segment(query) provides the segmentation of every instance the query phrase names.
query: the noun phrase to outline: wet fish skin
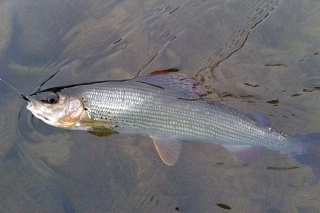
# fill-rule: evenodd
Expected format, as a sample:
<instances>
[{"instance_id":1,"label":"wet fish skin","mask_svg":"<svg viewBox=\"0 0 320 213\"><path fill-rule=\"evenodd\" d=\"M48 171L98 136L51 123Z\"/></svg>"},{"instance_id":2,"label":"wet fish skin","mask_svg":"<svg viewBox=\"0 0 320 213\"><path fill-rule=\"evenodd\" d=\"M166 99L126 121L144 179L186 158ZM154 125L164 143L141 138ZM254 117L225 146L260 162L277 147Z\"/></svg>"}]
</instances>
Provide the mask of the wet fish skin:
<instances>
[{"instance_id":1,"label":"wet fish skin","mask_svg":"<svg viewBox=\"0 0 320 213\"><path fill-rule=\"evenodd\" d=\"M218 143L224 145L251 145L268 147L286 153L290 153L296 150L295 142L298 142L287 135L276 132L267 127L263 126L239 112L219 104L209 103L200 99L189 98L173 92L136 82L121 82L121 84L114 82L91 85L84 87L82 93L89 117L95 120L104 121L114 124L120 133L127 133L144 134L154 136L172 137L181 140L195 140Z\"/></svg>"},{"instance_id":2,"label":"wet fish skin","mask_svg":"<svg viewBox=\"0 0 320 213\"><path fill-rule=\"evenodd\" d=\"M137 134L147 135L151 137L162 160L168 165L174 165L179 156L182 141L200 141L219 144L223 146L237 159L243 162L250 162L257 154L259 149L263 147L288 155L307 165L311 165L316 175L320 177L320 165L314 162L320 160L317 153L313 153L310 158L310 152L317 143L307 144L307 140L311 139L309 135L297 138L277 132L270 128L259 123L259 119L253 119L249 116L220 104L210 103L201 98L202 90L195 80L182 73L169 73L163 72L156 75L146 76L124 81L113 81L62 88L54 93L60 98L55 104L62 105L61 100L73 100L73 106L70 104L54 114L63 117L51 121L47 120L49 116L38 116L51 105L45 97L50 95L49 91L44 94L40 93L27 97L30 101L27 109L48 124L53 126L71 129L93 131L109 128L118 133ZM76 109L78 113L74 113L74 118L68 114L68 121L73 120L73 126L62 126L59 122L64 116L66 109ZM42 110L35 109L34 105L43 105ZM51 117L53 113L47 110ZM78 106L80 101L82 105Z\"/></svg>"}]
</instances>

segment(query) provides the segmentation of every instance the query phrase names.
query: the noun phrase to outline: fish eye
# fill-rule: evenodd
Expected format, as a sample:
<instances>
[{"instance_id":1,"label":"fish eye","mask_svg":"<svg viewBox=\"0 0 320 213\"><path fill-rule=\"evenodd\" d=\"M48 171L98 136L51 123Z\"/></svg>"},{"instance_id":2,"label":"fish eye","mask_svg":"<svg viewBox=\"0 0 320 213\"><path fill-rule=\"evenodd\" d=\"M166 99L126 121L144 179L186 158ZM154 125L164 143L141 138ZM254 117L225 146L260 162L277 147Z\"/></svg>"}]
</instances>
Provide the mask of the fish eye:
<instances>
[{"instance_id":1,"label":"fish eye","mask_svg":"<svg viewBox=\"0 0 320 213\"><path fill-rule=\"evenodd\" d=\"M42 100L43 103L54 104L58 103L59 99L59 96L57 94L53 93L49 94L46 98L47 99Z\"/></svg>"}]
</instances>

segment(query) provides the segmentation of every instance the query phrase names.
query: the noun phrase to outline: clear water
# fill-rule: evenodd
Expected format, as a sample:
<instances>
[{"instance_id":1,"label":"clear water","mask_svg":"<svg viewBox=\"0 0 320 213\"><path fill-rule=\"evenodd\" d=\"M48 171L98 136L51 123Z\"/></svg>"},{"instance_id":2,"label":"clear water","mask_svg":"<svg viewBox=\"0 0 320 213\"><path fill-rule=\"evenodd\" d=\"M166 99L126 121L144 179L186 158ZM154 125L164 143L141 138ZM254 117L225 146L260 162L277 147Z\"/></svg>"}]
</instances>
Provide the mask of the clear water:
<instances>
[{"instance_id":1,"label":"clear water","mask_svg":"<svg viewBox=\"0 0 320 213\"><path fill-rule=\"evenodd\" d=\"M320 131L319 114L319 104L320 27L319 5L317 0L288 0L144 1L137 0L109 1L23 1L9 0L0 2L0 77L11 83L19 90L27 94L45 88L106 79L125 79L163 69L177 68L196 77L210 93L207 98L220 102L244 112L258 112L267 115L275 129L293 135ZM0 212L235 212L318 212L320 208L320 196L319 183L310 169L279 153L266 150L259 161L250 165L244 165L236 161L220 146L198 142L184 143L181 156L175 167L169 167L162 163L158 156L150 138L139 136L115 135L105 138L96 137L85 132L63 130L48 126L32 116L25 108L25 101L9 87L0 82L0 160Z\"/></svg>"}]
</instances>

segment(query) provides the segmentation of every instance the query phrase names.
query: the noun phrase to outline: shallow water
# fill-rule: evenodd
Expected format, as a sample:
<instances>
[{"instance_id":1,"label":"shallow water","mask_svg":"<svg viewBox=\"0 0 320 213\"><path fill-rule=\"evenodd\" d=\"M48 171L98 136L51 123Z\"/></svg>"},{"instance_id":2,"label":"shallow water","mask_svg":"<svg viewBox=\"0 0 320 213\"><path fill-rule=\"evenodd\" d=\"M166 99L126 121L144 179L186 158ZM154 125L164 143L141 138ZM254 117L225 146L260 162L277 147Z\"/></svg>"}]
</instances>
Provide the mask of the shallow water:
<instances>
[{"instance_id":1,"label":"shallow water","mask_svg":"<svg viewBox=\"0 0 320 213\"><path fill-rule=\"evenodd\" d=\"M316 0L290 1L271 0L185 1L82 1L10 1L0 1L0 76L26 94L50 87L107 79L126 79L163 69L176 68L195 76L211 94L206 97L245 112L259 112L268 116L274 129L293 135L320 131L319 114L319 100L320 28L319 5ZM105 138L96 137L85 132L63 130L48 126L32 116L25 108L25 101L16 93L0 82L1 97L0 128L1 133L0 154L0 212L257 212L319 212L319 183L309 167L303 166L292 159L273 151L265 150L258 162L248 165L237 162L221 146L197 142L184 143L181 156L176 165L170 168L161 162L150 138L139 136L115 135Z\"/></svg>"}]
</instances>

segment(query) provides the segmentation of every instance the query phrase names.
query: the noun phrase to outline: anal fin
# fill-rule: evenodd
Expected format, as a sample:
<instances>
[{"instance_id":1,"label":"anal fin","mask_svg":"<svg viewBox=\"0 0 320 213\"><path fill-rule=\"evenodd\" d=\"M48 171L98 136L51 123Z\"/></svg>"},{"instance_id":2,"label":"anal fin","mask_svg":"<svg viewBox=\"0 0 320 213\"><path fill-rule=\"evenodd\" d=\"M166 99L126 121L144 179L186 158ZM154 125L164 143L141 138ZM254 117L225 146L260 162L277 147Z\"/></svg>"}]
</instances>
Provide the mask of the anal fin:
<instances>
[{"instance_id":1,"label":"anal fin","mask_svg":"<svg viewBox=\"0 0 320 213\"><path fill-rule=\"evenodd\" d=\"M261 148L260 147L252 146L231 145L223 145L232 156L237 160L243 163L248 164L252 163L258 160L260 157Z\"/></svg>"}]
</instances>

